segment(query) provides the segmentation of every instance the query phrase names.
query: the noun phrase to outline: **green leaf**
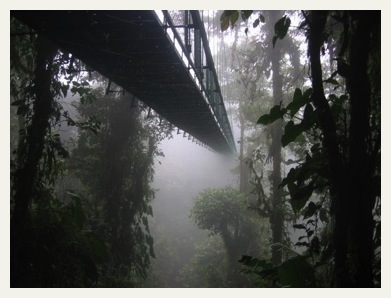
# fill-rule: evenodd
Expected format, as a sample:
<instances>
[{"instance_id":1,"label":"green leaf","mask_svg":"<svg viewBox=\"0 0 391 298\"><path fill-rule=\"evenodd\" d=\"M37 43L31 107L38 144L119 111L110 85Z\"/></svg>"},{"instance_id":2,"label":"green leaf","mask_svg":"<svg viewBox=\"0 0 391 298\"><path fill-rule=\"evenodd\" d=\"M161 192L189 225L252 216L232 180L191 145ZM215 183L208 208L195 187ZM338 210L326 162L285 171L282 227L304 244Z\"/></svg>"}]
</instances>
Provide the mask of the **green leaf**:
<instances>
[{"instance_id":1,"label":"green leaf","mask_svg":"<svg viewBox=\"0 0 391 298\"><path fill-rule=\"evenodd\" d=\"M310 102L310 98L303 95L300 88L296 88L294 94L292 102L288 104L287 109L288 110L290 111L290 115L293 116L298 112L301 107Z\"/></svg>"},{"instance_id":2,"label":"green leaf","mask_svg":"<svg viewBox=\"0 0 391 298\"><path fill-rule=\"evenodd\" d=\"M257 124L260 124L267 125L283 117L287 110L286 108L281 109L281 107L280 105L276 105L271 109L269 114L262 115L259 119L258 118Z\"/></svg>"},{"instance_id":3,"label":"green leaf","mask_svg":"<svg viewBox=\"0 0 391 298\"><path fill-rule=\"evenodd\" d=\"M220 24L221 30L222 32L226 31L229 27L230 18L225 14L225 10L224 13L221 15L220 20Z\"/></svg>"},{"instance_id":4,"label":"green leaf","mask_svg":"<svg viewBox=\"0 0 391 298\"><path fill-rule=\"evenodd\" d=\"M245 21L250 17L253 12L253 10L241 10L241 16L243 21Z\"/></svg>"},{"instance_id":5,"label":"green leaf","mask_svg":"<svg viewBox=\"0 0 391 298\"><path fill-rule=\"evenodd\" d=\"M287 33L290 26L291 22L290 18L286 16L283 17L277 21L274 27L275 31L275 35L273 38L273 47L275 47L275 44L277 40L277 38L282 39L286 36Z\"/></svg>"},{"instance_id":6,"label":"green leaf","mask_svg":"<svg viewBox=\"0 0 391 298\"><path fill-rule=\"evenodd\" d=\"M311 202L308 205L304 215L304 219L308 218L314 215L318 208L315 203Z\"/></svg>"},{"instance_id":7,"label":"green leaf","mask_svg":"<svg viewBox=\"0 0 391 298\"><path fill-rule=\"evenodd\" d=\"M295 287L299 288L309 287L313 286L314 276L314 270L306 260L305 256L298 256L287 260L278 267L279 278L282 285L289 287Z\"/></svg>"},{"instance_id":8,"label":"green leaf","mask_svg":"<svg viewBox=\"0 0 391 298\"><path fill-rule=\"evenodd\" d=\"M304 197L303 199L297 200L298 199L294 200L291 199L290 202L292 209L296 215L297 214L298 214L303 207L304 207L306 203L306 199Z\"/></svg>"},{"instance_id":9,"label":"green leaf","mask_svg":"<svg viewBox=\"0 0 391 298\"><path fill-rule=\"evenodd\" d=\"M303 96L302 92L300 88L296 88L294 94L292 103L293 102L299 101L301 100Z\"/></svg>"},{"instance_id":10,"label":"green leaf","mask_svg":"<svg viewBox=\"0 0 391 298\"><path fill-rule=\"evenodd\" d=\"M257 124L261 124L266 125L270 124L272 121L270 120L271 118L269 114L265 114L263 115L258 119Z\"/></svg>"},{"instance_id":11,"label":"green leaf","mask_svg":"<svg viewBox=\"0 0 391 298\"><path fill-rule=\"evenodd\" d=\"M322 222L327 223L329 219L328 220L327 212L326 210L322 208L321 210L320 208L319 217L319 218Z\"/></svg>"},{"instance_id":12,"label":"green leaf","mask_svg":"<svg viewBox=\"0 0 391 298\"><path fill-rule=\"evenodd\" d=\"M312 88L308 88L310 89L305 90L303 94L303 97L310 99L310 98L312 94Z\"/></svg>"},{"instance_id":13,"label":"green leaf","mask_svg":"<svg viewBox=\"0 0 391 298\"><path fill-rule=\"evenodd\" d=\"M281 140L283 148L284 147L295 140L303 131L305 131L304 127L301 123L299 124L294 124L293 120L289 121L285 127L285 131Z\"/></svg>"},{"instance_id":14,"label":"green leaf","mask_svg":"<svg viewBox=\"0 0 391 298\"><path fill-rule=\"evenodd\" d=\"M287 177L285 177L282 181L280 186L282 187L288 184L293 183L297 180L297 172L296 168L291 168L288 173Z\"/></svg>"},{"instance_id":15,"label":"green leaf","mask_svg":"<svg viewBox=\"0 0 391 298\"><path fill-rule=\"evenodd\" d=\"M221 30L222 32L228 29L229 25L231 24L232 29L239 17L239 12L236 10L224 10L221 16L220 17L220 24Z\"/></svg>"},{"instance_id":16,"label":"green leaf","mask_svg":"<svg viewBox=\"0 0 391 298\"><path fill-rule=\"evenodd\" d=\"M302 187L298 187L297 185L293 183L289 183L288 186L291 198L290 201L292 208L295 213L299 213L302 208L304 207L311 196L313 192L314 188L313 186L314 184L315 183L311 182L307 185Z\"/></svg>"},{"instance_id":17,"label":"green leaf","mask_svg":"<svg viewBox=\"0 0 391 298\"><path fill-rule=\"evenodd\" d=\"M334 71L328 79L324 81L326 81L334 78L338 73L337 71Z\"/></svg>"},{"instance_id":18,"label":"green leaf","mask_svg":"<svg viewBox=\"0 0 391 298\"><path fill-rule=\"evenodd\" d=\"M293 245L298 246L304 246L308 247L309 245L309 243L305 241L300 241L298 242L297 242Z\"/></svg>"},{"instance_id":19,"label":"green leaf","mask_svg":"<svg viewBox=\"0 0 391 298\"><path fill-rule=\"evenodd\" d=\"M279 39L283 39L287 33L290 26L291 21L288 16L283 16L281 19L276 22L275 27L275 34Z\"/></svg>"},{"instance_id":20,"label":"green leaf","mask_svg":"<svg viewBox=\"0 0 391 298\"><path fill-rule=\"evenodd\" d=\"M234 11L230 16L231 28L233 28L235 24L239 17L239 13L238 11Z\"/></svg>"},{"instance_id":21,"label":"green leaf","mask_svg":"<svg viewBox=\"0 0 391 298\"><path fill-rule=\"evenodd\" d=\"M306 227L304 225L300 224L295 224L294 223L293 228L297 229L301 229L306 230Z\"/></svg>"},{"instance_id":22,"label":"green leaf","mask_svg":"<svg viewBox=\"0 0 391 298\"><path fill-rule=\"evenodd\" d=\"M278 36L279 36L279 32L282 30L283 30L284 25L286 17L287 16L284 16L276 22L274 26L275 31L275 35Z\"/></svg>"},{"instance_id":23,"label":"green leaf","mask_svg":"<svg viewBox=\"0 0 391 298\"><path fill-rule=\"evenodd\" d=\"M330 78L326 80L324 80L325 83L329 83L335 85L339 85L338 81L334 79Z\"/></svg>"}]
</instances>

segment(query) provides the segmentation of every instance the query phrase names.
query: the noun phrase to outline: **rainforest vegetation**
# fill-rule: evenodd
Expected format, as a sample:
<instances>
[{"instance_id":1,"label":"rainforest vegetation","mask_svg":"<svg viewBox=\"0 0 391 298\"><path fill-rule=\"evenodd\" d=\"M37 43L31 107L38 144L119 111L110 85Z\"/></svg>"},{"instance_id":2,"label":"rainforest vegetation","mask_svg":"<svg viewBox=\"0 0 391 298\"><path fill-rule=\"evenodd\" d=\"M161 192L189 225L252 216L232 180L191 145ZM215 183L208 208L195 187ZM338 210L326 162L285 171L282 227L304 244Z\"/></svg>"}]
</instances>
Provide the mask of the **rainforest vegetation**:
<instances>
[{"instance_id":1,"label":"rainforest vegetation","mask_svg":"<svg viewBox=\"0 0 391 298\"><path fill-rule=\"evenodd\" d=\"M381 11L279 11L225 10L204 12L203 17L230 120L239 153L225 156L196 145L185 133L155 113L139 98L111 81L74 56L11 15L10 27L10 286L14 288L71 287L181 287L204 288L279 287L306 287L369 288L381 286ZM182 11L171 11L177 19L189 17Z\"/></svg>"}]
</instances>

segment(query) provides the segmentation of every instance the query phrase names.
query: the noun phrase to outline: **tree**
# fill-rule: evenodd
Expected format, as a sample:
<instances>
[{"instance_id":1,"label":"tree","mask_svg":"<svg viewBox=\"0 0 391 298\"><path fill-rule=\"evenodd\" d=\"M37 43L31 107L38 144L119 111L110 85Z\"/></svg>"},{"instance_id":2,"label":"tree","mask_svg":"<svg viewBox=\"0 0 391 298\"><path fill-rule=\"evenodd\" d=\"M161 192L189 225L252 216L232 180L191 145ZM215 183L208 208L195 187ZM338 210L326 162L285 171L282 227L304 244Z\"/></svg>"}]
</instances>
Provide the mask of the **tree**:
<instances>
[{"instance_id":1,"label":"tree","mask_svg":"<svg viewBox=\"0 0 391 298\"><path fill-rule=\"evenodd\" d=\"M106 82L97 75L86 77L85 66L69 53L60 51L49 41L12 19L11 62L11 111L14 121L12 146L14 151L11 161L11 287L75 287L98 286L134 286L134 280L145 276L150 256L153 256L153 242L148 225L148 216L152 216L152 209L149 204L155 194L150 186L153 176L153 163L155 157L162 154L157 147L158 142L169 134L169 125L155 116L147 117L147 109L133 96L113 96L120 93L115 90L111 96L104 97L101 85ZM78 127L78 145L72 153L67 151L59 132L61 125ZM71 93L79 98L80 120L72 119L59 100ZM58 187L59 178L72 177L69 190ZM92 89L92 82L99 88ZM52 274L53 267L58 274Z\"/></svg>"},{"instance_id":2,"label":"tree","mask_svg":"<svg viewBox=\"0 0 391 298\"><path fill-rule=\"evenodd\" d=\"M203 242L197 246L197 250L190 263L185 266L181 271L180 279L183 281L184 287L199 288L222 288L231 286L227 282L228 263L226 249L221 237L216 235L209 237Z\"/></svg>"},{"instance_id":3,"label":"tree","mask_svg":"<svg viewBox=\"0 0 391 298\"><path fill-rule=\"evenodd\" d=\"M380 15L379 11L334 13L328 12L309 12L304 14L308 27L308 43L311 68L313 92L311 98L312 103L318 111L319 119L319 125L324 137L322 142L330 169L330 187L332 202L331 209L335 219L334 237L335 261L335 285L342 287L373 287L373 281L374 234L375 226L373 211L377 199L380 199L380 76ZM340 50L338 56L338 63L337 74L346 79L349 120L347 130L347 148L343 148L338 142L338 124L333 114L333 110L326 98L323 86L322 68L320 60L320 50L324 42L323 35L327 34L326 27L327 22L331 17L342 23L344 27Z\"/></svg>"},{"instance_id":4,"label":"tree","mask_svg":"<svg viewBox=\"0 0 391 298\"><path fill-rule=\"evenodd\" d=\"M101 122L99 134L88 131L80 133L77 147L73 150L70 169L72 174L79 178L85 188L84 194L89 197L89 204L96 211L91 214L91 219L97 232L107 243L110 249L110 260L107 265L106 279L114 286L119 282L118 286L134 286L136 280L140 277L145 278L150 264L150 257L155 257L153 247L153 239L149 231L148 217L153 215L150 203L154 196L154 192L150 185L153 179L153 173L154 157L162 155L157 146L158 142L168 135L170 131L168 124L164 123L159 126L159 120L154 116L147 119L146 109L134 96L121 92L111 84L112 92L106 96L102 88L96 88L94 92L97 99L90 103L86 103L79 106L80 115L82 120L86 120L93 116Z\"/></svg>"},{"instance_id":5,"label":"tree","mask_svg":"<svg viewBox=\"0 0 391 298\"><path fill-rule=\"evenodd\" d=\"M253 114L255 110L259 111L268 107L266 101L271 99L273 105L281 105L287 98L283 91L287 92L291 86L295 84L300 76L299 50L292 38L287 37L277 42L277 37L285 35L289 27L290 21L289 17L283 15L284 11L266 11L259 14L253 23L253 27L261 27L259 35L249 42L251 48L244 52L238 60L240 77L239 81L243 86L243 94L247 95L239 104L241 134L240 151L240 180L241 190L243 185L249 184L248 180L253 179L258 189L254 191L258 196L258 209L261 215L269 217L274 244L282 244L284 240L284 220L286 216L286 209L283 198L283 190L280 188L283 162L281 140L283 124L283 119L277 120L265 130L271 140L271 144L266 144L270 140L261 139L262 132L256 129L251 142L247 139L248 154L244 158L244 125L246 117L250 123L250 127L255 128L256 120ZM263 177L263 169L261 165L266 162L271 162L272 166L270 178L270 185L271 189L270 202L266 202L264 189L267 184L259 177ZM282 260L282 251L280 246L272 245L272 259L274 264L280 264ZM225 11L221 17L222 24L239 13L235 11ZM250 16L251 12L240 11L244 21ZM292 69L288 70L284 63L290 63ZM267 152L263 152L262 147L269 147ZM283 57L288 53L289 59ZM268 85L272 85L268 93ZM253 147L248 144L254 143ZM248 28L245 33L248 35ZM266 81L270 78L270 82Z\"/></svg>"},{"instance_id":6,"label":"tree","mask_svg":"<svg viewBox=\"0 0 391 298\"><path fill-rule=\"evenodd\" d=\"M70 202L66 205L57 199L53 189L57 177L63 173L63 161L68 155L55 128L65 115L57 99L65 96L74 77L71 73L65 82L59 79L61 75L66 75L70 65L69 55L58 51L57 47L41 36L31 33L22 25L12 18L11 23L11 105L15 108L19 126L12 138L19 140L11 158L11 242L11 287L46 287L91 285L96 281L101 259L105 253L105 247L97 236L85 229L84 212L79 197L69 194ZM52 274L53 268L62 274Z\"/></svg>"},{"instance_id":7,"label":"tree","mask_svg":"<svg viewBox=\"0 0 391 298\"><path fill-rule=\"evenodd\" d=\"M293 227L306 230L309 242L299 242L308 248L304 255L310 258L319 257L317 262L312 265L314 271L327 264L333 268L331 285L339 287L371 287L380 283L380 132L380 13L376 11L367 12L361 11L355 12L303 11L304 22L298 27L305 30L308 41L308 53L312 88L296 89L291 103L286 106L276 104L269 113L260 117L258 123L268 125L282 118L288 119L281 137L281 145L284 147L292 143L298 143L303 137L312 142L304 147L305 155L280 183L281 187L288 186L291 206L297 215L303 215L306 225L298 224ZM289 25L283 17L275 23L276 36L272 42L277 45L287 32ZM331 54L329 61L338 53L334 61L337 65L335 72L327 73L321 62L321 55L325 55L327 48ZM323 239L314 234L319 220L330 225L324 229ZM327 230L331 230L332 243L327 245ZM312 198L316 193L323 198L318 202L314 202ZM246 259L247 265L255 267L252 259ZM326 214L332 215L332 221L328 220ZM335 265L331 261L331 257L335 257ZM315 226L315 230L308 227Z\"/></svg>"},{"instance_id":8,"label":"tree","mask_svg":"<svg viewBox=\"0 0 391 298\"><path fill-rule=\"evenodd\" d=\"M254 238L258 233L259 225L254 218L250 216L245 196L231 187L227 187L220 189L209 189L202 192L195 199L194 206L191 211L190 216L195 222L200 229L205 229L210 231L211 235L220 235L223 241L227 254L228 263L227 280L227 285L232 286L243 286L243 278L240 277L239 272L238 260L242 254L257 251L257 242L254 242Z\"/></svg>"}]
</instances>

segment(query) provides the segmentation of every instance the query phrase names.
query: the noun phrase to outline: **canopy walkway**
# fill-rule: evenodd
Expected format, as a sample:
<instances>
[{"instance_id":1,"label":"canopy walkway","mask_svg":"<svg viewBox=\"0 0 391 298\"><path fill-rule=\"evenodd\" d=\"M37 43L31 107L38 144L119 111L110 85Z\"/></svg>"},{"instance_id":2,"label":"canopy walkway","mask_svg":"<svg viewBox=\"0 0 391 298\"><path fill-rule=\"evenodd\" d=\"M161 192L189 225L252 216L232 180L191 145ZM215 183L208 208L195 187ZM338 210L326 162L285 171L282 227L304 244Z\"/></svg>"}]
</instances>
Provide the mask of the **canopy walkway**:
<instances>
[{"instance_id":1,"label":"canopy walkway","mask_svg":"<svg viewBox=\"0 0 391 298\"><path fill-rule=\"evenodd\" d=\"M236 148L223 100L205 29L199 11L180 11L180 21L173 22L173 16L166 11L150 11L137 10L133 11L11 11L11 16L15 17L37 32L46 36L63 50L70 53L112 81L134 95L166 120L216 151L223 153L236 153Z\"/></svg>"}]
</instances>

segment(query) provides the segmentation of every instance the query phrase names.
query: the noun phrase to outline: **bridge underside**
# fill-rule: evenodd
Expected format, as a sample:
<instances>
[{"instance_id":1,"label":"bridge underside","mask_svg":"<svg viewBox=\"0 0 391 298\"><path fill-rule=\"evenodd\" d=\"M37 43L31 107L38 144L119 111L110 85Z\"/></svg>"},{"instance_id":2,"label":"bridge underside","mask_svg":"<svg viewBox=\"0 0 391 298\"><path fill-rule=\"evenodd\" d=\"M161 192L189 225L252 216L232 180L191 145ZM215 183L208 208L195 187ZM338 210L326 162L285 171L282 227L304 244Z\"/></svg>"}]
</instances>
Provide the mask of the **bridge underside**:
<instances>
[{"instance_id":1,"label":"bridge underside","mask_svg":"<svg viewBox=\"0 0 391 298\"><path fill-rule=\"evenodd\" d=\"M225 153L232 152L209 107L202 94L194 82L187 68L182 62L165 31L157 19L153 11L137 11L12 11L11 15L17 18L38 32L46 36L63 50L69 52L92 68L137 97L163 117L177 127L185 131L218 152Z\"/></svg>"}]
</instances>

